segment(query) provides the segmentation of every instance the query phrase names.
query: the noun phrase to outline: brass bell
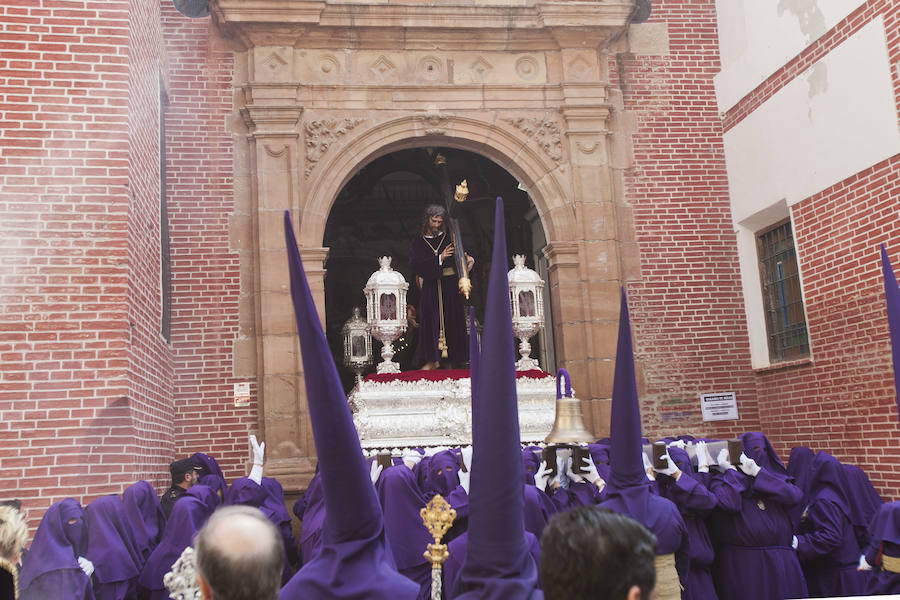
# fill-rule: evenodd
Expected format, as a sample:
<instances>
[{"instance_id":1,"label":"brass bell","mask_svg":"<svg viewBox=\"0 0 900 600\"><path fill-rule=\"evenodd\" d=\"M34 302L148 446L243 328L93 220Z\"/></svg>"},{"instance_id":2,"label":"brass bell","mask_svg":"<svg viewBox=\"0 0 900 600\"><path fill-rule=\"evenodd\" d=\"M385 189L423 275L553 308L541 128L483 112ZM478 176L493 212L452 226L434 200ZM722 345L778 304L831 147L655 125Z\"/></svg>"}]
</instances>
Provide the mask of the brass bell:
<instances>
[{"instance_id":1,"label":"brass bell","mask_svg":"<svg viewBox=\"0 0 900 600\"><path fill-rule=\"evenodd\" d=\"M573 396L569 374L565 369L559 369L556 378L557 392L555 410L555 420L551 431L544 441L549 444L569 444L590 443L595 441L595 437L584 425L581 407L581 401ZM561 393L560 383L564 376L566 383L565 389L566 395Z\"/></svg>"}]
</instances>

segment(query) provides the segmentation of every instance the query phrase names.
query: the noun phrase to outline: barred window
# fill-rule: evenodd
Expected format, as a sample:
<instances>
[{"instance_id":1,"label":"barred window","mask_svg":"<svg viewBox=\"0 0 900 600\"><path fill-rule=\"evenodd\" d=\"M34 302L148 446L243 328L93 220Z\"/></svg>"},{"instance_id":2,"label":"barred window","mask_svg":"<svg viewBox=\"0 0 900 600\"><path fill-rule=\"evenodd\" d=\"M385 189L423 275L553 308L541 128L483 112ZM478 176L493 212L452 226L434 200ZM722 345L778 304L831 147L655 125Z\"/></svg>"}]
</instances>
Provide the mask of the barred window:
<instances>
[{"instance_id":1,"label":"barred window","mask_svg":"<svg viewBox=\"0 0 900 600\"><path fill-rule=\"evenodd\" d=\"M757 234L757 242L770 360L774 362L799 359L809 356L809 343L791 222L787 220Z\"/></svg>"}]
</instances>

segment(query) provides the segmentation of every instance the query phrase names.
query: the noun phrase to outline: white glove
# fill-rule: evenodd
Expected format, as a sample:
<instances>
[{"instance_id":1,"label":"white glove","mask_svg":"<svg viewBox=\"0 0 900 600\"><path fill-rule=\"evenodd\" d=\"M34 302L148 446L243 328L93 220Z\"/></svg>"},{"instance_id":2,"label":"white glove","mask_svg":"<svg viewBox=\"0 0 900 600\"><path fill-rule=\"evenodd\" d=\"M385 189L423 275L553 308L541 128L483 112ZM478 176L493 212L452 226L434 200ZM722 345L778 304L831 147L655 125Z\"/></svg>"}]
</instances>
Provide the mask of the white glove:
<instances>
[{"instance_id":1,"label":"white glove","mask_svg":"<svg viewBox=\"0 0 900 600\"><path fill-rule=\"evenodd\" d=\"M460 486L464 489L467 495L469 494L471 472L464 471L460 469L457 473L459 481Z\"/></svg>"},{"instance_id":2,"label":"white glove","mask_svg":"<svg viewBox=\"0 0 900 600\"><path fill-rule=\"evenodd\" d=\"M798 547L798 540L797 536L792 536L792 543L791 541L792 548L796 550Z\"/></svg>"},{"instance_id":3,"label":"white glove","mask_svg":"<svg viewBox=\"0 0 900 600\"><path fill-rule=\"evenodd\" d=\"M666 446L669 447L677 447L683 450L687 447L686 441L678 439L671 442Z\"/></svg>"},{"instance_id":4,"label":"white glove","mask_svg":"<svg viewBox=\"0 0 900 600\"><path fill-rule=\"evenodd\" d=\"M373 485L375 484L379 476L383 469L382 465L380 465L376 459L372 461L370 468L370 477Z\"/></svg>"},{"instance_id":5,"label":"white glove","mask_svg":"<svg viewBox=\"0 0 900 600\"><path fill-rule=\"evenodd\" d=\"M94 566L92 562L83 556L78 556L77 560L80 567L87 576L90 577L94 571Z\"/></svg>"},{"instance_id":6,"label":"white glove","mask_svg":"<svg viewBox=\"0 0 900 600\"><path fill-rule=\"evenodd\" d=\"M461 448L461 458L467 472L470 472L471 470L473 451L473 446L468 446ZM459 470L462 471L462 469Z\"/></svg>"},{"instance_id":7,"label":"white glove","mask_svg":"<svg viewBox=\"0 0 900 600\"><path fill-rule=\"evenodd\" d=\"M253 465L248 478L252 480L260 486L263 472L263 468L265 443L259 444L255 435L251 435L249 439L253 457Z\"/></svg>"},{"instance_id":8,"label":"white glove","mask_svg":"<svg viewBox=\"0 0 900 600\"><path fill-rule=\"evenodd\" d=\"M739 458L741 470L746 474L752 477L756 477L762 468L751 458L748 457L742 452Z\"/></svg>"},{"instance_id":9,"label":"white glove","mask_svg":"<svg viewBox=\"0 0 900 600\"><path fill-rule=\"evenodd\" d=\"M540 465L534 475L535 486L542 491L546 492L546 488L548 483L549 471L546 461L541 461Z\"/></svg>"},{"instance_id":10,"label":"white glove","mask_svg":"<svg viewBox=\"0 0 900 600\"><path fill-rule=\"evenodd\" d=\"M859 571L870 571L874 569L866 560L865 555L861 554L859 559L859 563L857 569Z\"/></svg>"},{"instance_id":11,"label":"white glove","mask_svg":"<svg viewBox=\"0 0 900 600\"><path fill-rule=\"evenodd\" d=\"M581 476L584 481L594 484L596 484L598 480L603 481L598 472L592 458L588 457L582 457L583 467L587 472L581 475Z\"/></svg>"},{"instance_id":12,"label":"white glove","mask_svg":"<svg viewBox=\"0 0 900 600\"><path fill-rule=\"evenodd\" d=\"M433 456L438 453L450 449L446 446L438 446L434 447L425 448L425 457L429 457Z\"/></svg>"},{"instance_id":13,"label":"white glove","mask_svg":"<svg viewBox=\"0 0 900 600\"><path fill-rule=\"evenodd\" d=\"M681 472L676 465L669 455L668 451L659 458L666 460L667 466L664 468L654 468L655 472L672 477L674 477L677 481L681 474Z\"/></svg>"},{"instance_id":14,"label":"white glove","mask_svg":"<svg viewBox=\"0 0 900 600\"><path fill-rule=\"evenodd\" d=\"M719 468L723 473L730 469L736 469L729 460L728 449L723 447L717 455L717 463Z\"/></svg>"},{"instance_id":15,"label":"white glove","mask_svg":"<svg viewBox=\"0 0 900 600\"><path fill-rule=\"evenodd\" d=\"M581 474L574 472L574 466L571 459L566 461L566 475L570 481L577 483L583 482L585 478Z\"/></svg>"},{"instance_id":16,"label":"white glove","mask_svg":"<svg viewBox=\"0 0 900 600\"><path fill-rule=\"evenodd\" d=\"M411 469L422 460L422 454L414 450L404 450L402 454L402 460L404 465Z\"/></svg>"},{"instance_id":17,"label":"white glove","mask_svg":"<svg viewBox=\"0 0 900 600\"><path fill-rule=\"evenodd\" d=\"M695 447L695 451L698 462L698 472L708 473L709 467L713 462L706 442L698 441Z\"/></svg>"},{"instance_id":18,"label":"white glove","mask_svg":"<svg viewBox=\"0 0 900 600\"><path fill-rule=\"evenodd\" d=\"M643 464L648 479L655 482L655 476L652 464L649 458L646 453L642 453Z\"/></svg>"}]
</instances>

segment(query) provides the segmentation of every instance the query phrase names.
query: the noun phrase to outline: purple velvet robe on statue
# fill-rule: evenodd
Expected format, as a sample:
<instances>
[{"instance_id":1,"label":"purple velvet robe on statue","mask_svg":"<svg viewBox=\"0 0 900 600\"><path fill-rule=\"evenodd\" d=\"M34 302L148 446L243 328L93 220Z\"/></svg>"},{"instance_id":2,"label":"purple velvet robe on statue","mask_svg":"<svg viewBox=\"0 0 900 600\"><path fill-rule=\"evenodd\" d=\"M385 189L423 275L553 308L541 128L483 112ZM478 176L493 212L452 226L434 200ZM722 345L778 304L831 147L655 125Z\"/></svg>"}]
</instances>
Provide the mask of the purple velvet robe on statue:
<instances>
[{"instance_id":1,"label":"purple velvet robe on statue","mask_svg":"<svg viewBox=\"0 0 900 600\"><path fill-rule=\"evenodd\" d=\"M468 358L468 348L464 309L461 295L458 290L458 278L455 272L455 258L451 257L439 264L439 254L450 242L449 235L443 235L427 239L420 235L411 240L409 255L409 265L415 275L422 278L422 283L418 311L419 328L417 358L420 364L439 360L441 356L437 348L440 325L440 311L438 297L438 282L440 282L445 334L448 350L448 359L455 363L464 363ZM449 275L443 275L444 269L450 269L454 272ZM429 243L437 249L437 255Z\"/></svg>"},{"instance_id":2,"label":"purple velvet robe on statue","mask_svg":"<svg viewBox=\"0 0 900 600\"><path fill-rule=\"evenodd\" d=\"M136 579L143 565L143 559L132 530L125 515L123 502L118 495L109 495L95 499L86 507L86 516L88 535L86 558L94 564L93 580L96 600L122 600L135 597Z\"/></svg>"},{"instance_id":3,"label":"purple velvet robe on statue","mask_svg":"<svg viewBox=\"0 0 900 600\"><path fill-rule=\"evenodd\" d=\"M802 491L791 483L783 466L769 443L761 433L743 435L745 453L763 468L754 479L733 468L711 477L709 489L716 495L718 506L709 520L710 530L716 543L714 579L720 600L748 600L798 598L807 597L807 588L797 555L791 545L793 530L790 511L802 499Z\"/></svg>"},{"instance_id":4,"label":"purple velvet robe on statue","mask_svg":"<svg viewBox=\"0 0 900 600\"><path fill-rule=\"evenodd\" d=\"M70 497L50 505L36 532L28 553L25 557L19 579L20 600L46 600L50 598L61 600L94 600L90 578L82 571L77 561L77 556L83 556L87 546L87 538L84 520L84 511L78 502Z\"/></svg>"},{"instance_id":5,"label":"purple velvet robe on statue","mask_svg":"<svg viewBox=\"0 0 900 600\"><path fill-rule=\"evenodd\" d=\"M853 512L846 490L847 484L841 464L830 454L820 451L815 457L810 470L809 493L809 503L801 518L797 550L806 578L811 597L853 596L862 594L864 585L863 575L856 569L860 552L853 526L853 521L861 522L862 516Z\"/></svg>"},{"instance_id":6,"label":"purple velvet robe on statue","mask_svg":"<svg viewBox=\"0 0 900 600\"><path fill-rule=\"evenodd\" d=\"M690 563L689 567L688 584L682 596L683 600L716 600L717 596L713 585L712 572L714 553L712 542L705 521L717 504L715 495L707 489L708 473L694 473L690 458L684 450L671 446L668 450L670 456L682 472L681 477L676 481L671 477L660 475L658 479L660 494L674 503L678 508L684 519L688 534Z\"/></svg>"}]
</instances>

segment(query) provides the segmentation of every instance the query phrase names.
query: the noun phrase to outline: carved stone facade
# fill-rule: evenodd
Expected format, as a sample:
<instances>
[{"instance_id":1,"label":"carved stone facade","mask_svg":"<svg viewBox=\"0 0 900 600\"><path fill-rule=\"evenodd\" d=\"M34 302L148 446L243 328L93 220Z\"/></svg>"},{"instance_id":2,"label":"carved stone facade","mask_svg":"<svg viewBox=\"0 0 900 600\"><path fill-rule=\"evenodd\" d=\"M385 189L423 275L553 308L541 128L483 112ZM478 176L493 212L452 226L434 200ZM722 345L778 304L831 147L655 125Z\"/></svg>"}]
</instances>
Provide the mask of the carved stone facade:
<instances>
[{"instance_id":1,"label":"carved stone facade","mask_svg":"<svg viewBox=\"0 0 900 600\"><path fill-rule=\"evenodd\" d=\"M242 252L242 338L235 344L235 362L258 380L261 427L269 451L267 469L289 487L301 487L311 475L315 452L306 419L302 371L291 312L282 236L278 229L283 210L291 211L314 296L324 315L324 229L331 205L344 185L364 164L398 149L439 145L479 153L505 168L529 192L546 235L552 312L558 363L569 370L584 402L587 426L600 436L607 428L620 285L637 272L630 215L622 200L621 171L628 166L628 136L616 130L620 121L612 117L621 101L610 94L608 54L627 28L633 1L508 3L501 0L454 6L319 1L211 0L213 16L224 35L240 44L234 71L237 104L248 134L235 150L235 196L250 199L248 219L234 219L235 234L255 241Z\"/></svg>"}]
</instances>

